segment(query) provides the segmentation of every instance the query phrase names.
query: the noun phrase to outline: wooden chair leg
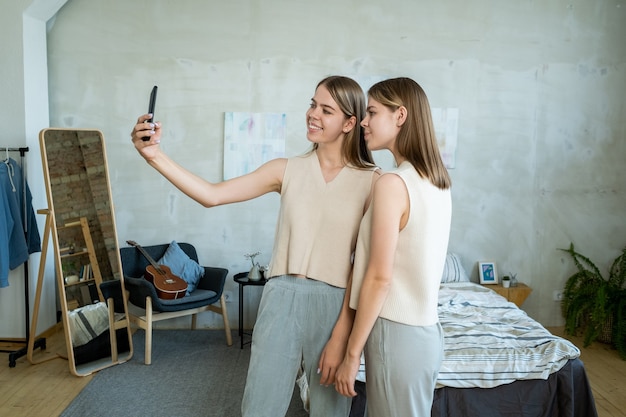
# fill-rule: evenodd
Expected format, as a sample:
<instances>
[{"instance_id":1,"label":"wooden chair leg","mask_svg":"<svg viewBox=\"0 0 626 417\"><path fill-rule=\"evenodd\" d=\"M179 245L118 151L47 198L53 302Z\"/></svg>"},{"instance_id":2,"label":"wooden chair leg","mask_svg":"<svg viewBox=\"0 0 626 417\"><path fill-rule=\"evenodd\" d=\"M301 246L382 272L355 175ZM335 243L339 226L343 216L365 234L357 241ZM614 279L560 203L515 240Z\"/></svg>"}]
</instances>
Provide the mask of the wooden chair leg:
<instances>
[{"instance_id":1,"label":"wooden chair leg","mask_svg":"<svg viewBox=\"0 0 626 417\"><path fill-rule=\"evenodd\" d=\"M225 298L223 294L220 299L221 311L223 318L225 332L227 344L229 346L231 346L233 342L232 341L232 335L229 323L228 315L227 311Z\"/></svg>"},{"instance_id":2,"label":"wooden chair leg","mask_svg":"<svg viewBox=\"0 0 626 417\"><path fill-rule=\"evenodd\" d=\"M145 364L150 366L151 362L151 358L152 336L152 328L153 324L152 319L152 303L150 297L146 297L146 317L145 340Z\"/></svg>"},{"instance_id":3,"label":"wooden chair leg","mask_svg":"<svg viewBox=\"0 0 626 417\"><path fill-rule=\"evenodd\" d=\"M111 298L107 299L107 304L109 316L109 323L110 341L112 362L118 362L118 354L117 345L115 316L114 305L114 300Z\"/></svg>"}]
</instances>

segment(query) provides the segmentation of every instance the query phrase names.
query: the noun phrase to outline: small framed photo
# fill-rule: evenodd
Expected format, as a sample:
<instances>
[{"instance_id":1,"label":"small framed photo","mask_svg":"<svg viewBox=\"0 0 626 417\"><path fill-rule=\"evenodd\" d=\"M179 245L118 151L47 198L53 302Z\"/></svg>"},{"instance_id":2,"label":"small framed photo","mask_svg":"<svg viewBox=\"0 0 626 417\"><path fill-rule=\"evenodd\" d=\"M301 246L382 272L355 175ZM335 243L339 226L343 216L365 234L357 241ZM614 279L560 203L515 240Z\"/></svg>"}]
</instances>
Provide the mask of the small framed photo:
<instances>
[{"instance_id":1,"label":"small framed photo","mask_svg":"<svg viewBox=\"0 0 626 417\"><path fill-rule=\"evenodd\" d=\"M478 262L478 270L479 272L480 284L498 284L498 279L497 270L495 262L487 261Z\"/></svg>"}]
</instances>

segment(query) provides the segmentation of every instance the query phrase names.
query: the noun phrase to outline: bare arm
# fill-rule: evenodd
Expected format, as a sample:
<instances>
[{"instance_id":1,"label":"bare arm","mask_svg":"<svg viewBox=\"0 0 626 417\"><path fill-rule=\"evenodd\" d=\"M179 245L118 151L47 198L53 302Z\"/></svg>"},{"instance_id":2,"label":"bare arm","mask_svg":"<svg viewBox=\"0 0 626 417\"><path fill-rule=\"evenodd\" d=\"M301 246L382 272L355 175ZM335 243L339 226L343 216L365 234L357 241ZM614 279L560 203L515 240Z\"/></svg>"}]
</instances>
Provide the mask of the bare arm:
<instances>
[{"instance_id":1,"label":"bare arm","mask_svg":"<svg viewBox=\"0 0 626 417\"><path fill-rule=\"evenodd\" d=\"M318 371L321 375L320 379L320 383L327 386L335 382L335 374L345 355L347 342L353 325L355 311L349 307L349 303L351 290L352 274L349 279L345 294L341 311L330 338L322 352L318 365Z\"/></svg>"},{"instance_id":2,"label":"bare arm","mask_svg":"<svg viewBox=\"0 0 626 417\"><path fill-rule=\"evenodd\" d=\"M372 230L369 261L359 296L359 301L351 333L349 337L345 357L336 374L336 390L343 395L351 397L356 395L354 385L360 362L361 355L368 337L381 310L388 293L392 278L394 258L398 240L399 232L405 225L409 210L408 193L402 179L396 175L384 175L375 183L372 213Z\"/></svg>"},{"instance_id":3,"label":"bare arm","mask_svg":"<svg viewBox=\"0 0 626 417\"><path fill-rule=\"evenodd\" d=\"M160 122L152 123L144 122L150 118L147 114L139 117L131 135L135 148L146 161L181 191L205 207L209 207L248 200L270 192L281 192L282 180L287 161L286 159L275 159L266 163L251 173L219 183L211 183L185 169L174 161L161 150L160 143L162 130ZM150 136L149 142L141 139L146 136Z\"/></svg>"}]
</instances>

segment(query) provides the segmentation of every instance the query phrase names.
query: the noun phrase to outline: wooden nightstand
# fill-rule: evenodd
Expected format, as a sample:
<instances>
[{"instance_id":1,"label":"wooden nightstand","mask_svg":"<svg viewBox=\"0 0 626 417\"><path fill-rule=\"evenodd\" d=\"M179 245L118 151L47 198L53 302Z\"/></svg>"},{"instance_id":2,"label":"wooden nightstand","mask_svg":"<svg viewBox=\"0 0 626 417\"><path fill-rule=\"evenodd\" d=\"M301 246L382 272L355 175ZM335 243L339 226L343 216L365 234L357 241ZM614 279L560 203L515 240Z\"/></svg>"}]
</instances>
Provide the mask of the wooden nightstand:
<instances>
[{"instance_id":1,"label":"wooden nightstand","mask_svg":"<svg viewBox=\"0 0 626 417\"><path fill-rule=\"evenodd\" d=\"M515 303L518 307L522 307L521 306L532 291L532 288L523 283L519 283L516 287L503 288L502 284L486 285L485 286L492 289L500 295L504 297L509 301Z\"/></svg>"}]
</instances>

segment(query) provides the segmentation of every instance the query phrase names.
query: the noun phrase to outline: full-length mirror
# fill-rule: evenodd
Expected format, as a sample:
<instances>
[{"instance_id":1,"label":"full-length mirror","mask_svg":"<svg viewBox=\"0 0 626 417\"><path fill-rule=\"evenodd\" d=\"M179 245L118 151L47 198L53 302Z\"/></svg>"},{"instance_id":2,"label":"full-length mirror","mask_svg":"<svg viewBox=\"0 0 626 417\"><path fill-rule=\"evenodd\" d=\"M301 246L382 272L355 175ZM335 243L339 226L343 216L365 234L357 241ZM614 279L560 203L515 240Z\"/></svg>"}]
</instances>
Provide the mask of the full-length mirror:
<instances>
[{"instance_id":1,"label":"full-length mirror","mask_svg":"<svg viewBox=\"0 0 626 417\"><path fill-rule=\"evenodd\" d=\"M127 306L112 203L103 134L96 130L64 129L45 129L40 132L40 142L49 209L50 225L54 251L59 300L66 339L70 371L75 375L84 376L100 369L126 361L132 356L132 341L126 306Z\"/></svg>"}]
</instances>

